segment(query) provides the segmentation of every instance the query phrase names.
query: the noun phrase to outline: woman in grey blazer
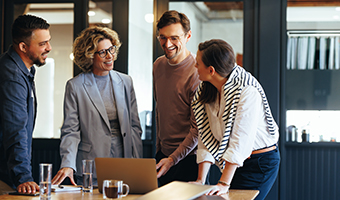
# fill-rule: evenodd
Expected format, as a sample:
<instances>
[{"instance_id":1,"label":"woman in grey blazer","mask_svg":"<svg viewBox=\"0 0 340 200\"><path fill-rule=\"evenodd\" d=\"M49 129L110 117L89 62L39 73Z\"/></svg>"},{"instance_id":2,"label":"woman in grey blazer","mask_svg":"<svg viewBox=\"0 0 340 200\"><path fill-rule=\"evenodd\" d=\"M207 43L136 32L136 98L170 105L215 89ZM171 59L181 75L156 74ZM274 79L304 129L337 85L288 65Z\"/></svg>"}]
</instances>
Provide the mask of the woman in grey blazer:
<instances>
[{"instance_id":1,"label":"woman in grey blazer","mask_svg":"<svg viewBox=\"0 0 340 200\"><path fill-rule=\"evenodd\" d=\"M60 184L66 177L70 178L72 184L76 184L73 178L74 171L78 184L82 184L82 160L85 159L93 160L97 157L115 157L138 158L142 157L142 147L141 134L142 132L138 115L137 104L133 85L131 77L113 70L114 66L114 62L117 58L118 52L121 45L117 33L109 28L99 27L91 27L84 30L76 39L73 45L74 62L82 69L83 73L69 80L66 85L64 104L64 121L61 131L61 142L60 146L61 162L61 167L59 171L52 181L52 184ZM96 185L96 174L94 169L93 180Z\"/></svg>"}]
</instances>

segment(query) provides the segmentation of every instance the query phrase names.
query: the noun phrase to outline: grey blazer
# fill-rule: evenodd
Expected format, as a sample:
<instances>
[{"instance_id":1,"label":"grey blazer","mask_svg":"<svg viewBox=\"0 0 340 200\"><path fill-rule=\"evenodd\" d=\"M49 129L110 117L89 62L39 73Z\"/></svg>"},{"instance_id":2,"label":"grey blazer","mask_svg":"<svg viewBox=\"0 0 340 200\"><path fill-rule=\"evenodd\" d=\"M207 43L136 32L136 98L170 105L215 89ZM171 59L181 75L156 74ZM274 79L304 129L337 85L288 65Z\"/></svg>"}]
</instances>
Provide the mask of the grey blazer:
<instances>
[{"instance_id":1,"label":"grey blazer","mask_svg":"<svg viewBox=\"0 0 340 200\"><path fill-rule=\"evenodd\" d=\"M79 177L82 173L82 159L88 159L93 160L97 157L110 157L111 139L110 125L104 104L99 93L93 73L82 73L68 81L66 87L64 101L64 122L61 131L61 142L60 146L61 164L61 168L65 167L69 167L73 168ZM117 108L118 117L120 125L124 148L124 157L131 158L141 158L143 154L141 136L142 132L138 115L137 104L132 80L130 76L111 70L110 75L112 82ZM96 178L96 174L94 169L94 178Z\"/></svg>"}]
</instances>

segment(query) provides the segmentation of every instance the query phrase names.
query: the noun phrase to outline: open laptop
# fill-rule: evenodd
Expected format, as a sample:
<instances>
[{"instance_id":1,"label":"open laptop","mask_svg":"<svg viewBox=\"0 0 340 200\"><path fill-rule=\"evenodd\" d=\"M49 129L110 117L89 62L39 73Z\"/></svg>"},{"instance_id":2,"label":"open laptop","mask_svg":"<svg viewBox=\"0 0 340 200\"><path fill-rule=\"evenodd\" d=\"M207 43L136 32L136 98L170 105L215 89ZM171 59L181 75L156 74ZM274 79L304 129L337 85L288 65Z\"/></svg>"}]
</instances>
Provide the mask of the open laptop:
<instances>
[{"instance_id":1,"label":"open laptop","mask_svg":"<svg viewBox=\"0 0 340 200\"><path fill-rule=\"evenodd\" d=\"M112 179L119 180L123 180L124 183L128 184L130 189L129 194L144 194L158 188L157 176L156 167L156 159L136 158L95 158L96 171L97 175L98 187L99 192L102 193L103 180Z\"/></svg>"},{"instance_id":2,"label":"open laptop","mask_svg":"<svg viewBox=\"0 0 340 200\"><path fill-rule=\"evenodd\" d=\"M212 185L200 185L184 182L178 181L174 181L170 183L163 186L144 195L136 199L137 200L160 200L158 199L167 200L189 200L194 199L201 196L215 187L217 186Z\"/></svg>"}]
</instances>

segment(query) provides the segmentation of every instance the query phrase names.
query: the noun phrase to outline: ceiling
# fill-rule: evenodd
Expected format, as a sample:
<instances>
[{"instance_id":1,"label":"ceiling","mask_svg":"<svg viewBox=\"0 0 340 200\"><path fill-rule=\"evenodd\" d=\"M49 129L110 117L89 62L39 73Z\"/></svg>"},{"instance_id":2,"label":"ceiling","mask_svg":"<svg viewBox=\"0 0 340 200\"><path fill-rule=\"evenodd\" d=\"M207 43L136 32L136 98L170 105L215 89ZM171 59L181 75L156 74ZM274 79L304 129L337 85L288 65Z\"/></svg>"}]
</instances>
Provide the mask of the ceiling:
<instances>
[{"instance_id":1,"label":"ceiling","mask_svg":"<svg viewBox=\"0 0 340 200\"><path fill-rule=\"evenodd\" d=\"M340 22L340 0L287 0L287 21L290 22ZM194 3L199 10L205 15L208 20L212 20L231 19L235 20L239 19L243 19L243 2L205 2L203 3Z\"/></svg>"},{"instance_id":2,"label":"ceiling","mask_svg":"<svg viewBox=\"0 0 340 200\"><path fill-rule=\"evenodd\" d=\"M325 6L340 6L340 1L338 0L287 0L287 6L290 7L300 7ZM243 10L243 2L204 2L204 4L208 7L210 11L220 11L239 10Z\"/></svg>"},{"instance_id":3,"label":"ceiling","mask_svg":"<svg viewBox=\"0 0 340 200\"><path fill-rule=\"evenodd\" d=\"M22 5L28 14L32 14L43 17L45 19L51 24L73 24L74 4L72 3L47 3L45 4L33 3L31 4L26 4ZM107 24L111 23L111 19L112 17L111 13L112 7L112 0L111 1L111 5L106 1L96 2L90 1L89 4L90 11L96 12L94 16L89 16L89 24L100 24L102 23ZM18 10L18 8L15 9Z\"/></svg>"},{"instance_id":4,"label":"ceiling","mask_svg":"<svg viewBox=\"0 0 340 200\"><path fill-rule=\"evenodd\" d=\"M340 6L340 1L338 0L287 0L287 6L290 7L294 7L294 6L298 7L315 6Z\"/></svg>"},{"instance_id":5,"label":"ceiling","mask_svg":"<svg viewBox=\"0 0 340 200\"><path fill-rule=\"evenodd\" d=\"M287 22L310 21L340 21L340 0L287 0L288 5L287 12ZM216 20L223 20L227 19L238 20L243 20L243 2L200 2L190 3L202 14L200 15L205 21ZM49 23L73 23L73 4L29 4L29 13L48 18ZM96 12L96 16L89 16L90 23L101 23L102 19L110 19L112 11L112 0L105 1L101 0L92 0L90 3L90 10ZM27 9L26 5L15 9L21 12ZM338 10L334 9L338 6Z\"/></svg>"},{"instance_id":6,"label":"ceiling","mask_svg":"<svg viewBox=\"0 0 340 200\"><path fill-rule=\"evenodd\" d=\"M243 10L243 2L204 2L204 4L208 7L210 11L220 11L237 10Z\"/></svg>"}]
</instances>

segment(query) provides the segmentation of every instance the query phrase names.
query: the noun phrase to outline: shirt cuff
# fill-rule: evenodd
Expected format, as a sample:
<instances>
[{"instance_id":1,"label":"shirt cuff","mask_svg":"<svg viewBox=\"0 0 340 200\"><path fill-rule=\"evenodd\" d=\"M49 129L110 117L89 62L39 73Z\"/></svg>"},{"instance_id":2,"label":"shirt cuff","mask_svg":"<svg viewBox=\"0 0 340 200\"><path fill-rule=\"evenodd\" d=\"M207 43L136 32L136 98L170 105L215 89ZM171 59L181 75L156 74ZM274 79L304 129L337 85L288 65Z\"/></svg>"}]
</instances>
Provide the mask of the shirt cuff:
<instances>
[{"instance_id":1,"label":"shirt cuff","mask_svg":"<svg viewBox=\"0 0 340 200\"><path fill-rule=\"evenodd\" d=\"M198 164L205 161L208 161L214 164L215 163L215 159L214 158L211 154L211 153L203 149L198 149L197 152L197 162Z\"/></svg>"},{"instance_id":2,"label":"shirt cuff","mask_svg":"<svg viewBox=\"0 0 340 200\"><path fill-rule=\"evenodd\" d=\"M226 160L228 162L233 164L237 164L239 168L243 166L243 163L246 158L243 157L245 156L240 155L238 152L226 149L228 150L223 154L222 159Z\"/></svg>"},{"instance_id":3,"label":"shirt cuff","mask_svg":"<svg viewBox=\"0 0 340 200\"><path fill-rule=\"evenodd\" d=\"M34 180L31 174L31 173L27 174L23 174L18 180L15 184L15 185L17 188L20 184L28 182L34 182Z\"/></svg>"}]
</instances>

